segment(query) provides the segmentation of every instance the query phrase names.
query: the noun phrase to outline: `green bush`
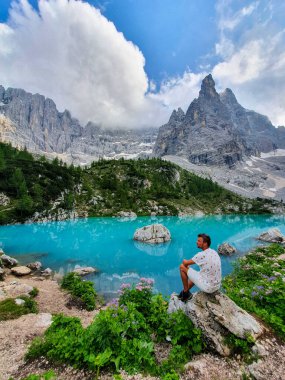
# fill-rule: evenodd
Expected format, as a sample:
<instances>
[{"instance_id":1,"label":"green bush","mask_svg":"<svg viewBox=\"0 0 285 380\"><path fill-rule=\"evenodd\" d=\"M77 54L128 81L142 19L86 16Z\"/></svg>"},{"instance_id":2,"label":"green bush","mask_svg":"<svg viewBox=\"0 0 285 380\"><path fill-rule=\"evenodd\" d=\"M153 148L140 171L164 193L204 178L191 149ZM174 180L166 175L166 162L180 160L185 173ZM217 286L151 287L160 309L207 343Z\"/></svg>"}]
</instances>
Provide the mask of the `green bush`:
<instances>
[{"instance_id":1,"label":"green bush","mask_svg":"<svg viewBox=\"0 0 285 380\"><path fill-rule=\"evenodd\" d=\"M96 297L97 295L92 281L85 281L80 278L80 276L72 272L71 272L64 276L60 287L69 291L73 297L79 298L83 303L85 309L89 311L94 310L96 306Z\"/></svg>"},{"instance_id":2,"label":"green bush","mask_svg":"<svg viewBox=\"0 0 285 380\"><path fill-rule=\"evenodd\" d=\"M201 331L195 328L190 320L181 311L168 315L167 310L167 304L161 295L152 295L152 288L153 281L143 278L136 286L122 284L121 293L119 299L97 314L92 323L85 330L77 318L65 317L61 315L55 317L51 326L46 330L44 338L35 340L30 347L26 359L33 359L40 356L45 356L56 362L67 363L79 368L87 368L95 372L98 377L100 368L106 367L117 372L121 367L130 373L138 372L147 373L159 376L166 376L170 379L176 380L175 374L191 357L195 353L202 352L203 344L201 336ZM156 361L154 346L159 341L167 339L171 348L170 355L161 365ZM73 282L73 276L67 276L64 281L64 285L70 287Z\"/></svg>"},{"instance_id":3,"label":"green bush","mask_svg":"<svg viewBox=\"0 0 285 380\"><path fill-rule=\"evenodd\" d=\"M16 298L20 298L26 302L22 305L18 305L15 303L15 299L11 298L9 298L0 302L0 321L19 318L22 315L32 313L36 313L38 312L38 308L36 302L32 299L26 296L20 296Z\"/></svg>"}]
</instances>

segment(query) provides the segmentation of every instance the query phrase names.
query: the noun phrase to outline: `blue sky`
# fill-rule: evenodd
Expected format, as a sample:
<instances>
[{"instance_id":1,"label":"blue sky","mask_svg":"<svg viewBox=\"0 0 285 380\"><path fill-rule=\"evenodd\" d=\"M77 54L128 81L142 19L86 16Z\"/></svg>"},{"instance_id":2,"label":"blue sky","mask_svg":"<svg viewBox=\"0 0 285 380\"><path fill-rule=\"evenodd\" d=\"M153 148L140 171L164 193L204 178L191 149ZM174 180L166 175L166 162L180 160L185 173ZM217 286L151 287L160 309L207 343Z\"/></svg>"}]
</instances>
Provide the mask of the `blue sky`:
<instances>
[{"instance_id":1,"label":"blue sky","mask_svg":"<svg viewBox=\"0 0 285 380\"><path fill-rule=\"evenodd\" d=\"M167 121L172 110L180 106L185 110L193 99L198 96L201 81L206 74L212 73L219 91L228 87L232 89L243 106L267 115L275 125L285 125L285 2L276 0L243 0L91 0L87 2L71 0L38 0L0 0L0 83L6 87L21 87L28 91L41 93L54 99L60 110L67 108L84 123L91 120L106 126L117 127L157 126Z\"/></svg>"}]
</instances>

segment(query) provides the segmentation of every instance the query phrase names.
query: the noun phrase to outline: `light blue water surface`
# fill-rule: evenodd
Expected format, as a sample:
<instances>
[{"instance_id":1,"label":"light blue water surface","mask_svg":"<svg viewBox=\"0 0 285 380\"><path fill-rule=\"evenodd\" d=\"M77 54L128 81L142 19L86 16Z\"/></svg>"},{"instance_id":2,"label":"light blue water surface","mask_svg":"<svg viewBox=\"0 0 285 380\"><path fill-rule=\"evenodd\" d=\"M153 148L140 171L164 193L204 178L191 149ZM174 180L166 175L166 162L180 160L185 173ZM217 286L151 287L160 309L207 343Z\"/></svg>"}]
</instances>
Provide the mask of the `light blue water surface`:
<instances>
[{"instance_id":1,"label":"light blue water surface","mask_svg":"<svg viewBox=\"0 0 285 380\"><path fill-rule=\"evenodd\" d=\"M212 248L217 249L218 245L226 241L237 248L238 252L234 257L222 257L222 268L223 276L231 272L233 262L253 247L261 244L256 239L259 234L273 227L278 228L285 235L285 216L245 215L228 215L226 216L213 216L181 218L175 217L139 217L134 220L125 220L121 218L92 218L70 221L4 226L0 226L0 246L7 254L18 258L21 263L25 264L32 261L41 261L44 267L49 267L58 272L65 273L73 269L75 265L88 266L94 266L100 269L100 274L90 275L86 278L93 281L98 292L104 295L108 299L113 298L122 283L136 283L140 277L152 277L155 281L154 289L167 295L181 290L179 271L179 265L184 258L191 258L198 250L196 246L197 233L205 232L212 237ZM157 245L150 245L136 242L132 239L136 229L152 223L162 223L170 230L172 238L171 242Z\"/></svg>"}]
</instances>

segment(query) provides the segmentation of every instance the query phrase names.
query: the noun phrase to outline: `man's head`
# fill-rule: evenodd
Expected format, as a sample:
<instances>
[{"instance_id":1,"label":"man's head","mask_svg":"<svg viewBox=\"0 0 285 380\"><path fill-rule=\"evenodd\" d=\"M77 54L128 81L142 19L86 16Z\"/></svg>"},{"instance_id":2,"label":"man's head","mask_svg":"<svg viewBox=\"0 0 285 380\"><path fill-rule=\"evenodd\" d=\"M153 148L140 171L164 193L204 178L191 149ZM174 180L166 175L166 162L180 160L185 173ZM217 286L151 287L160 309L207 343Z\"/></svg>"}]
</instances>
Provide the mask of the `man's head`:
<instances>
[{"instance_id":1,"label":"man's head","mask_svg":"<svg viewBox=\"0 0 285 380\"><path fill-rule=\"evenodd\" d=\"M200 234L198 234L197 245L197 247L203 250L204 250L210 247L211 243L211 239L209 235L202 233Z\"/></svg>"}]
</instances>

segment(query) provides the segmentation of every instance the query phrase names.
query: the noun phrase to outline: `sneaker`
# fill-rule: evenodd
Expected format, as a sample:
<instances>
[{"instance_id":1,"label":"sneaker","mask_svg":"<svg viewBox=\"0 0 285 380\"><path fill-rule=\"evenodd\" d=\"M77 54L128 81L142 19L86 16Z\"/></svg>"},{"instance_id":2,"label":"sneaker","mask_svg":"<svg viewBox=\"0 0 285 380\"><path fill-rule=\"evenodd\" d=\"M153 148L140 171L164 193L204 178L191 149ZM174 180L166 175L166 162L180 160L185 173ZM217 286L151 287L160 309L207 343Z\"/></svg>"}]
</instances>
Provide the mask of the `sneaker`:
<instances>
[{"instance_id":1,"label":"sneaker","mask_svg":"<svg viewBox=\"0 0 285 380\"><path fill-rule=\"evenodd\" d=\"M183 295L184 291L182 290L177 297L177 298L181 300L183 297Z\"/></svg>"},{"instance_id":2,"label":"sneaker","mask_svg":"<svg viewBox=\"0 0 285 380\"><path fill-rule=\"evenodd\" d=\"M189 300L194 296L192 294L189 290L188 292L184 293L186 292L183 292L183 297L181 299L182 302L187 302Z\"/></svg>"}]
</instances>

